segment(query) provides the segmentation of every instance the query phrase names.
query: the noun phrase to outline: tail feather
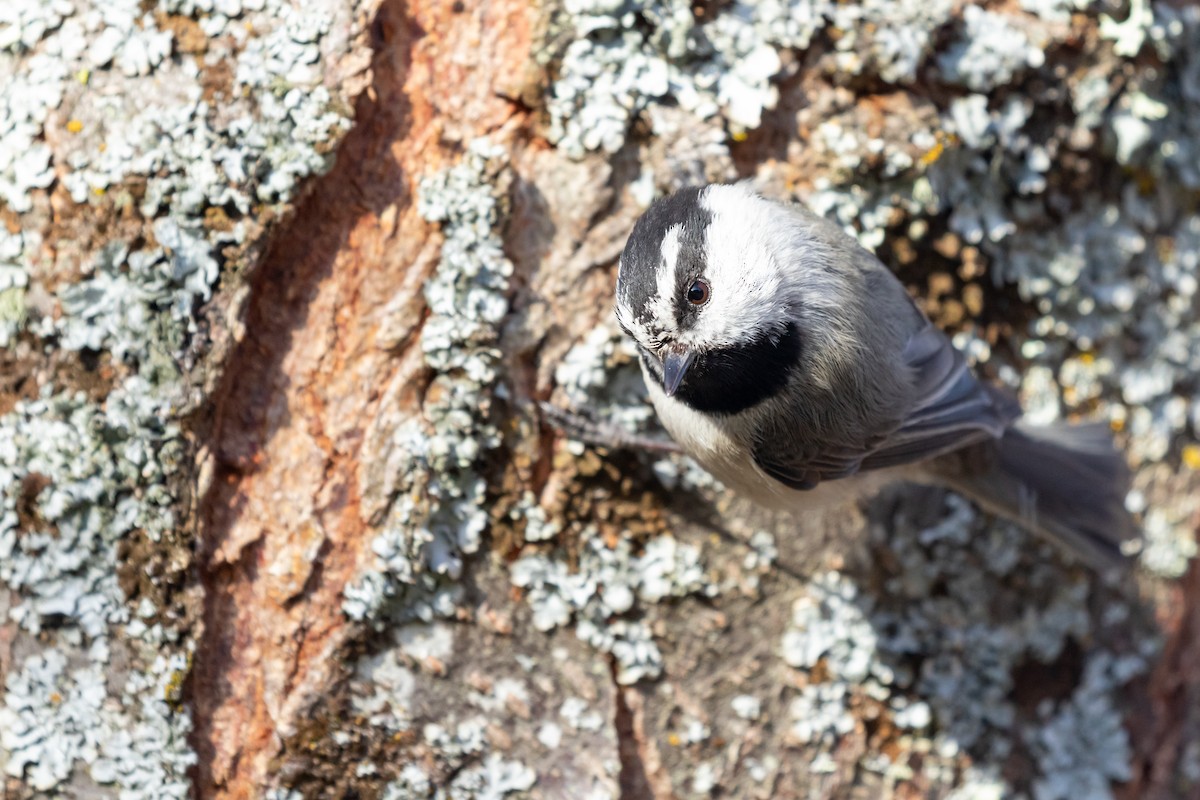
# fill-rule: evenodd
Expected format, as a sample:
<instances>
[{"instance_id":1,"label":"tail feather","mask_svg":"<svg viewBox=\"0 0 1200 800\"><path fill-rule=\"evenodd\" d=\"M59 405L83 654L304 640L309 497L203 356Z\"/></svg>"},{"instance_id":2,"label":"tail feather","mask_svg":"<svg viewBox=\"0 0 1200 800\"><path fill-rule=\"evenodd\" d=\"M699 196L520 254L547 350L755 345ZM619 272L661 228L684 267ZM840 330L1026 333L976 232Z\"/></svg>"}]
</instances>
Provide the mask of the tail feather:
<instances>
[{"instance_id":1,"label":"tail feather","mask_svg":"<svg viewBox=\"0 0 1200 800\"><path fill-rule=\"evenodd\" d=\"M983 507L1058 542L1095 569L1105 572L1128 562L1120 546L1134 535L1133 522L1124 505L1130 482L1130 472L1121 453L1114 447L1109 429L1104 424L1036 426L1018 422L1006 430L1003 437L941 459L938 470L949 485L969 496Z\"/></svg>"}]
</instances>

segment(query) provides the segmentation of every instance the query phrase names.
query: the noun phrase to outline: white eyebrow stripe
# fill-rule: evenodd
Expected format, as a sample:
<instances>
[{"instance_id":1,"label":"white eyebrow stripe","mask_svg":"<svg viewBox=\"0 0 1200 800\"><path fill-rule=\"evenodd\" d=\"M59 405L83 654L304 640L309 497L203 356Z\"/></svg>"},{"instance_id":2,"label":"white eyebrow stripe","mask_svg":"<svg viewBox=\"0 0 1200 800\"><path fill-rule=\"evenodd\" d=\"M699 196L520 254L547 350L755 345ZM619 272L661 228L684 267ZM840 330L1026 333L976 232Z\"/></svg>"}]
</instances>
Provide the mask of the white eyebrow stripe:
<instances>
[{"instance_id":1,"label":"white eyebrow stripe","mask_svg":"<svg viewBox=\"0 0 1200 800\"><path fill-rule=\"evenodd\" d=\"M657 280L660 291L662 289L664 279L669 279L673 282L677 263L681 247L680 239L684 228L680 223L670 227L665 233L661 242L660 249L662 260L657 271Z\"/></svg>"},{"instance_id":2,"label":"white eyebrow stripe","mask_svg":"<svg viewBox=\"0 0 1200 800\"><path fill-rule=\"evenodd\" d=\"M676 328L674 303L673 305L676 282L676 267L681 249L682 223L669 228L664 235L660 247L662 258L656 272L656 280L657 292L650 304L650 309L653 315L666 330L674 332Z\"/></svg>"}]
</instances>

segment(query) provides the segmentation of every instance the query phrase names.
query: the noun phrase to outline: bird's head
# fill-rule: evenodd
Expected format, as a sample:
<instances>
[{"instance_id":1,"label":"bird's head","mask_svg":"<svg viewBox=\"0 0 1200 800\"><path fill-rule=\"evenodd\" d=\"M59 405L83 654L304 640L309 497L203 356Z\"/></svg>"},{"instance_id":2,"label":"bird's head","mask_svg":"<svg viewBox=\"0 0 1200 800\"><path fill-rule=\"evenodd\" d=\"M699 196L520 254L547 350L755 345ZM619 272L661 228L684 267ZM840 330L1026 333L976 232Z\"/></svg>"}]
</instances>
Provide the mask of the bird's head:
<instances>
[{"instance_id":1,"label":"bird's head","mask_svg":"<svg viewBox=\"0 0 1200 800\"><path fill-rule=\"evenodd\" d=\"M635 340L649 376L661 386L663 392L702 412L738 413L779 393L798 361L804 338L794 288L784 271L794 267L795 238L789 231L794 222L787 207L764 199L743 185L710 185L702 188L684 189L653 204L637 222L622 253L618 277L616 313L622 328Z\"/></svg>"}]
</instances>

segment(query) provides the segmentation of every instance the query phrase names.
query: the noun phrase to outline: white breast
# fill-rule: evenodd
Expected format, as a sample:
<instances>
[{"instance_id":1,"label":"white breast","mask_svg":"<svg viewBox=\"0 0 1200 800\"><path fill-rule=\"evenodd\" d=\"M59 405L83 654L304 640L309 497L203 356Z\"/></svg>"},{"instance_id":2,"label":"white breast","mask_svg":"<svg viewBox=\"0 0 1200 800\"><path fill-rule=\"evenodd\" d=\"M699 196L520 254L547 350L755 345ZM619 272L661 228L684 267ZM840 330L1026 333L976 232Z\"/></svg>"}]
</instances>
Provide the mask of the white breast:
<instances>
[{"instance_id":1,"label":"white breast","mask_svg":"<svg viewBox=\"0 0 1200 800\"><path fill-rule=\"evenodd\" d=\"M801 491L791 489L769 476L759 468L752 455L753 437L752 420L745 415L718 417L699 412L673 398L667 397L653 377L643 372L650 398L663 425L676 443L719 481L740 495L765 508L792 512L823 509L854 502L860 498L878 491L885 484L905 477L892 470L879 471L823 483L813 490Z\"/></svg>"},{"instance_id":2,"label":"white breast","mask_svg":"<svg viewBox=\"0 0 1200 800\"><path fill-rule=\"evenodd\" d=\"M711 417L696 411L676 399L667 397L653 376L645 375L646 382L651 400L662 423L677 444L722 482L732 486L731 479L739 472L748 469L757 470L748 448L737 435L736 426L718 423Z\"/></svg>"}]
</instances>

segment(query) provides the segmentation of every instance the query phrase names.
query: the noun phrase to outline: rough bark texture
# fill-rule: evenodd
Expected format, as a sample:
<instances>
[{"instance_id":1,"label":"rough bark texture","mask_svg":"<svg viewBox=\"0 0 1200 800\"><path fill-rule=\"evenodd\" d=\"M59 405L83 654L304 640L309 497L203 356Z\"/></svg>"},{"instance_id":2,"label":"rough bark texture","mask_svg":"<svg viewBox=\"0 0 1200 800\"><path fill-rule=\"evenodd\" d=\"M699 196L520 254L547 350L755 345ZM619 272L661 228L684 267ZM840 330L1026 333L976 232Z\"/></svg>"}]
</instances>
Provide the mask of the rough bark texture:
<instances>
[{"instance_id":1,"label":"rough bark texture","mask_svg":"<svg viewBox=\"0 0 1200 800\"><path fill-rule=\"evenodd\" d=\"M361 570L371 544L370 525L360 504L364 438L381 416L413 414L424 381L413 336L421 320L420 287L428 278L439 247L435 231L417 215L413 200L420 175L454 156L444 137L469 138L499 129L514 113L493 79L508 75L529 56L529 23L524 3L494 4L479 13L453 13L449 7L407 9L393 2L377 10L371 29L377 51L370 85L357 102L355 127L340 145L338 161L278 233L251 279L242 338L222 366L223 380L211 397L212 420L206 438L212 472L211 487L200 502L199 568L205 592L204 629L198 644L193 681L201 782L242 797L265 782L270 759L344 670L339 656L351 634L339 606L343 589Z\"/></svg>"},{"instance_id":2,"label":"rough bark texture","mask_svg":"<svg viewBox=\"0 0 1200 800\"><path fill-rule=\"evenodd\" d=\"M321 2L133 3L110 8L22 1L0 14L0 136L0 612L0 755L5 797L400 798L1200 797L1200 572L1191 560L1200 513L1199 260L1200 13L1177 3L780 3ZM746 506L681 458L570 443L538 410L544 400L657 436L632 355L610 319L616 262L630 227L653 195L693 182L739 178L837 218L896 269L922 304L992 376L1021 390L1032 415L1106 418L1130 454L1147 544L1135 579L1104 587L1053 550L943 492L899 486L862 508L783 518Z\"/></svg>"}]
</instances>

